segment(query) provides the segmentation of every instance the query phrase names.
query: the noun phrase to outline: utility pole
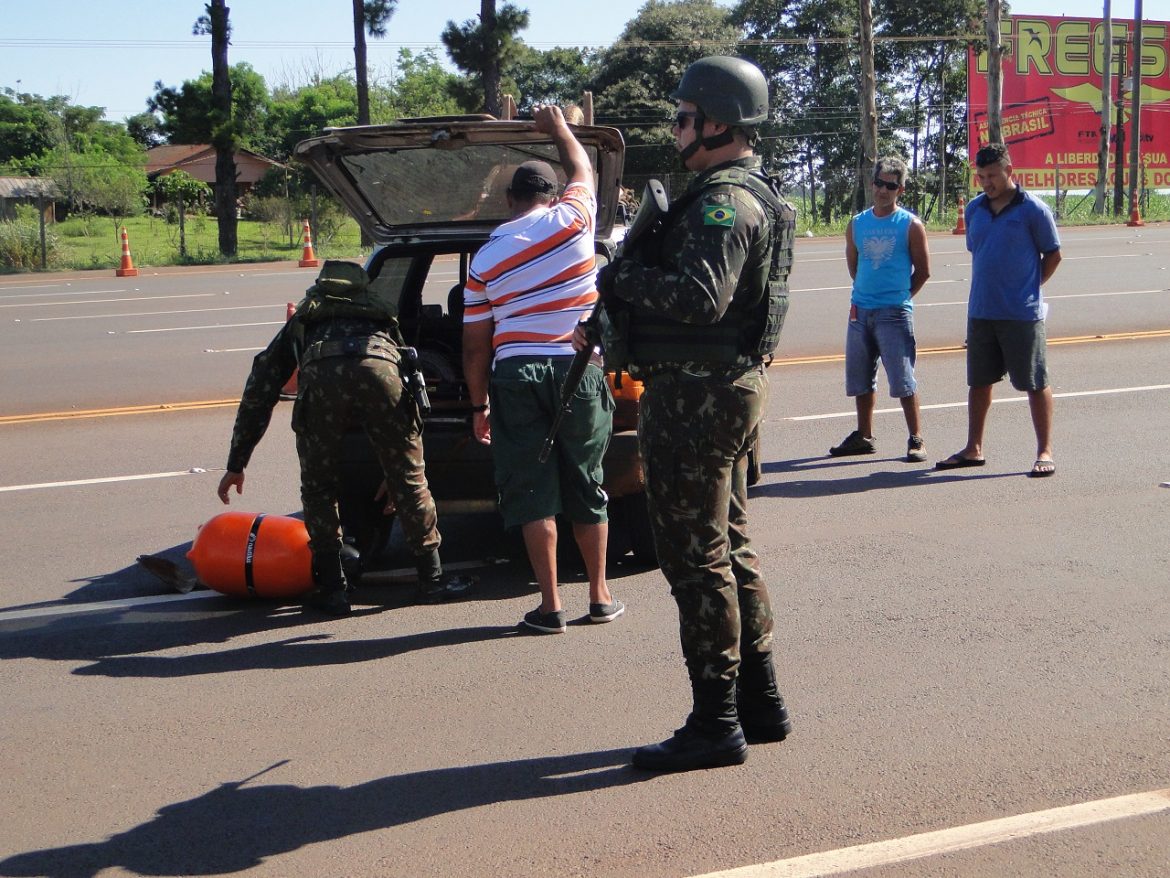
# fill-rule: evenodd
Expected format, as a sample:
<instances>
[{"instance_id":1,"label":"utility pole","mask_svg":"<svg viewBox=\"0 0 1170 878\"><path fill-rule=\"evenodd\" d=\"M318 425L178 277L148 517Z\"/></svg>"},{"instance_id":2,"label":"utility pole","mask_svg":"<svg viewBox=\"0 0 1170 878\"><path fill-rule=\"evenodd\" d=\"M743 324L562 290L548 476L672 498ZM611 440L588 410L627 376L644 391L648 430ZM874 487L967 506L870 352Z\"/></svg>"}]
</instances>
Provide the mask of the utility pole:
<instances>
[{"instance_id":1,"label":"utility pole","mask_svg":"<svg viewBox=\"0 0 1170 878\"><path fill-rule=\"evenodd\" d=\"M872 204L872 188L870 184L876 163L877 116L876 111L873 26L872 0L859 0L861 68L861 147L859 183L861 208Z\"/></svg>"},{"instance_id":2,"label":"utility pole","mask_svg":"<svg viewBox=\"0 0 1170 878\"><path fill-rule=\"evenodd\" d=\"M1124 146L1125 134L1123 126L1123 93L1127 63L1127 42L1123 41L1119 45L1119 71L1117 87L1116 118L1116 132L1114 168L1114 199L1113 212L1115 216L1120 216L1123 209L1124 187L1124 161L1125 157Z\"/></svg>"},{"instance_id":3,"label":"utility pole","mask_svg":"<svg viewBox=\"0 0 1170 878\"><path fill-rule=\"evenodd\" d=\"M1132 68L1131 111L1129 193L1129 203L1132 209L1137 203L1141 165L1140 160L1140 126L1142 63L1142 30L1143 5L1142 0L1135 0L1133 55Z\"/></svg>"},{"instance_id":4,"label":"utility pole","mask_svg":"<svg viewBox=\"0 0 1170 878\"><path fill-rule=\"evenodd\" d=\"M1001 5L1000 0L988 0L988 8L985 26L988 42L988 80L987 84L988 100L987 116L988 120L988 143L1002 143L1001 109L1002 105L1002 62L1003 50L1000 33Z\"/></svg>"},{"instance_id":5,"label":"utility pole","mask_svg":"<svg viewBox=\"0 0 1170 878\"><path fill-rule=\"evenodd\" d=\"M1106 184L1109 166L1110 130L1111 120L1112 34L1111 0L1104 0L1103 20L1103 35L1102 100L1097 175L1094 199L1093 212L1098 215L1105 214L1106 194Z\"/></svg>"}]
</instances>

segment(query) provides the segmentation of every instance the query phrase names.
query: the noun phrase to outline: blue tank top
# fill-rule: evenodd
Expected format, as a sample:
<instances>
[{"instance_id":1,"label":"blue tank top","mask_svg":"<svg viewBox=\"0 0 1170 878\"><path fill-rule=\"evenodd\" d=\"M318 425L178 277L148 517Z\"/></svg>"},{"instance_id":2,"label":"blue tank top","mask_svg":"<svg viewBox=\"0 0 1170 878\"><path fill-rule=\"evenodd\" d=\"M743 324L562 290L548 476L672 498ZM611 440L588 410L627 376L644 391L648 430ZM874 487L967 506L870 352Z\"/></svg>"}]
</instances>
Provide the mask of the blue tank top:
<instances>
[{"instance_id":1,"label":"blue tank top","mask_svg":"<svg viewBox=\"0 0 1170 878\"><path fill-rule=\"evenodd\" d=\"M852 292L852 303L861 308L870 309L901 306L907 309L912 308L909 292L912 272L908 235L914 215L902 207L896 207L893 213L885 217L875 217L871 208L853 217L853 239L858 252L857 270Z\"/></svg>"}]
</instances>

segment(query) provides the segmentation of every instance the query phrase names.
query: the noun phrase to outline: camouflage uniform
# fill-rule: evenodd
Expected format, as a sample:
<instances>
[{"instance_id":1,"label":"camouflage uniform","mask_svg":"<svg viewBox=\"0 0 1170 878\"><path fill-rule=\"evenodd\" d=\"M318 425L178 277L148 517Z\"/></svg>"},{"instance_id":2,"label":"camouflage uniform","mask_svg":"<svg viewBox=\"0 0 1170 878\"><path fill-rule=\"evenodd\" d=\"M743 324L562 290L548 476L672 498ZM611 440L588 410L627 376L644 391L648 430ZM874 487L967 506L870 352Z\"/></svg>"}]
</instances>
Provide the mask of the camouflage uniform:
<instances>
[{"instance_id":1,"label":"camouflage uniform","mask_svg":"<svg viewBox=\"0 0 1170 878\"><path fill-rule=\"evenodd\" d=\"M435 505L425 478L420 414L414 400L404 391L400 371L400 354L394 332L369 320L345 316L305 326L302 346L296 320L285 325L266 349L255 357L237 414L227 468L241 473L267 428L282 388L296 370L302 347L307 361L299 373L298 394L292 417L301 469L301 496L312 553L335 556L342 545L337 504L343 436L354 426L361 425L373 443L407 541L416 556L431 552L440 545ZM348 338L358 341L358 352L313 359L310 354L316 344L334 343ZM377 357L362 353L376 348Z\"/></svg>"},{"instance_id":2,"label":"camouflage uniform","mask_svg":"<svg viewBox=\"0 0 1170 878\"><path fill-rule=\"evenodd\" d=\"M672 209L654 268L633 259L620 260L613 273L612 294L630 304L630 373L647 382L641 401L639 441L646 471L648 501L657 554L679 608L682 648L692 681L735 679L742 653L770 653L774 617L767 589L747 533L747 453L758 434L767 398L768 378L760 356L730 356L715 362L679 358L650 361L638 355L638 322L650 316L708 328L724 319L733 303L759 296L771 255L771 211L746 187L710 182L710 176L731 166L758 170L760 160L754 156L711 168L697 176L680 202L697 193L677 215Z\"/></svg>"}]
</instances>

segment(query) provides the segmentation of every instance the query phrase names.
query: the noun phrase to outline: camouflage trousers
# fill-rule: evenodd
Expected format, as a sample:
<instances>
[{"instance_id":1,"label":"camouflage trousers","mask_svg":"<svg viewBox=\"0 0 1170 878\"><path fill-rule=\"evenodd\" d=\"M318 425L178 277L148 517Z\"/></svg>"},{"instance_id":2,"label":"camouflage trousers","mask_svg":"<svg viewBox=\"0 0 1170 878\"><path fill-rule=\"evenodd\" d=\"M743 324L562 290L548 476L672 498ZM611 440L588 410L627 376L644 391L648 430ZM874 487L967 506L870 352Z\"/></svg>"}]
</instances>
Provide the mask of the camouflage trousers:
<instances>
[{"instance_id":1,"label":"camouflage trousers","mask_svg":"<svg viewBox=\"0 0 1170 878\"><path fill-rule=\"evenodd\" d=\"M298 383L299 391L293 414L301 473L301 498L312 552L334 554L342 548L338 507L343 443L346 432L356 425L362 427L369 437L380 464L406 540L416 556L440 546L436 509L425 476L420 416L415 402L403 388L398 363L383 359L339 356L312 361L301 370Z\"/></svg>"},{"instance_id":2,"label":"camouflage trousers","mask_svg":"<svg viewBox=\"0 0 1170 878\"><path fill-rule=\"evenodd\" d=\"M741 654L771 652L773 615L767 588L747 532L747 453L758 434L769 382L762 366L735 378L697 376L681 371L663 372L649 379L641 402L639 442L645 468L650 519L659 561L679 609L682 650L692 681L736 678Z\"/></svg>"}]
</instances>

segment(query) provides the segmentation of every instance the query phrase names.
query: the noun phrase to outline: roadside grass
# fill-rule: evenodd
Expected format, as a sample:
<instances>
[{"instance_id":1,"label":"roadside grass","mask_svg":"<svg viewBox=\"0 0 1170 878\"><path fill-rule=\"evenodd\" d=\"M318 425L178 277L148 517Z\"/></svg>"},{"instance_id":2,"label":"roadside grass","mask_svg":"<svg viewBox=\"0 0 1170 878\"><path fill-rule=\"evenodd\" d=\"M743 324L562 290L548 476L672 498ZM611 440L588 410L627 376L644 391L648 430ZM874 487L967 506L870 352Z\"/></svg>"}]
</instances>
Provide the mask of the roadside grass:
<instances>
[{"instance_id":1,"label":"roadside grass","mask_svg":"<svg viewBox=\"0 0 1170 878\"><path fill-rule=\"evenodd\" d=\"M179 226L160 218L147 216L130 218L117 225L108 217L73 217L51 227L59 242L57 269L77 270L118 268L122 255L121 228L125 226L134 267L211 264L229 262L219 255L217 222L213 217L198 215L187 218L185 225L186 259L179 254ZM242 263L299 259L304 254L299 223L293 230L291 240L285 224L240 219L237 229L237 256L229 261ZM332 230L319 233L312 245L317 258L362 258L359 229L352 219L346 218Z\"/></svg>"},{"instance_id":2,"label":"roadside grass","mask_svg":"<svg viewBox=\"0 0 1170 878\"><path fill-rule=\"evenodd\" d=\"M1091 193L1086 197L1084 193L1070 193L1064 197L1057 219L1058 226L1123 225L1131 218L1128 206L1118 217L1112 214L1112 193L1107 199L1106 212L1103 217L1092 212L1093 198ZM798 210L796 235L810 237L844 236L849 217L842 217L829 222L810 223L808 215ZM1170 194L1151 192L1148 197L1148 204L1143 204L1139 214L1144 222L1170 221ZM925 222L928 232L939 232L952 231L957 224L958 218L957 206L951 206L942 220L933 217ZM1050 195L1040 195L1042 199L1056 211L1056 198ZM971 192L971 198L979 193Z\"/></svg>"},{"instance_id":3,"label":"roadside grass","mask_svg":"<svg viewBox=\"0 0 1170 878\"><path fill-rule=\"evenodd\" d=\"M227 261L219 255L217 223L212 216L195 215L186 219L186 258L179 255L179 226L156 216L132 217L117 225L108 217L73 217L49 227L58 242L51 270L117 269L121 263L121 227L125 224L134 267L261 262L295 260L304 255L299 222L290 233L283 223L240 219L237 231L238 245L236 258ZM323 222L312 248L319 259L333 258L363 260L369 253L361 248L359 227L351 218L344 217L332 222ZM1058 216L1059 226L1122 225L1131 217L1127 208L1120 216L1113 216L1111 194L1104 217L1092 213L1092 194L1072 193L1064 197ZM798 210L796 234L803 237L842 237L849 219L843 216L829 223L811 222L807 211ZM1170 221L1170 194L1151 193L1141 211L1143 222ZM957 205L941 218L926 221L929 232L952 231L957 223ZM1055 197L1042 195L1046 202L1056 210Z\"/></svg>"}]
</instances>

